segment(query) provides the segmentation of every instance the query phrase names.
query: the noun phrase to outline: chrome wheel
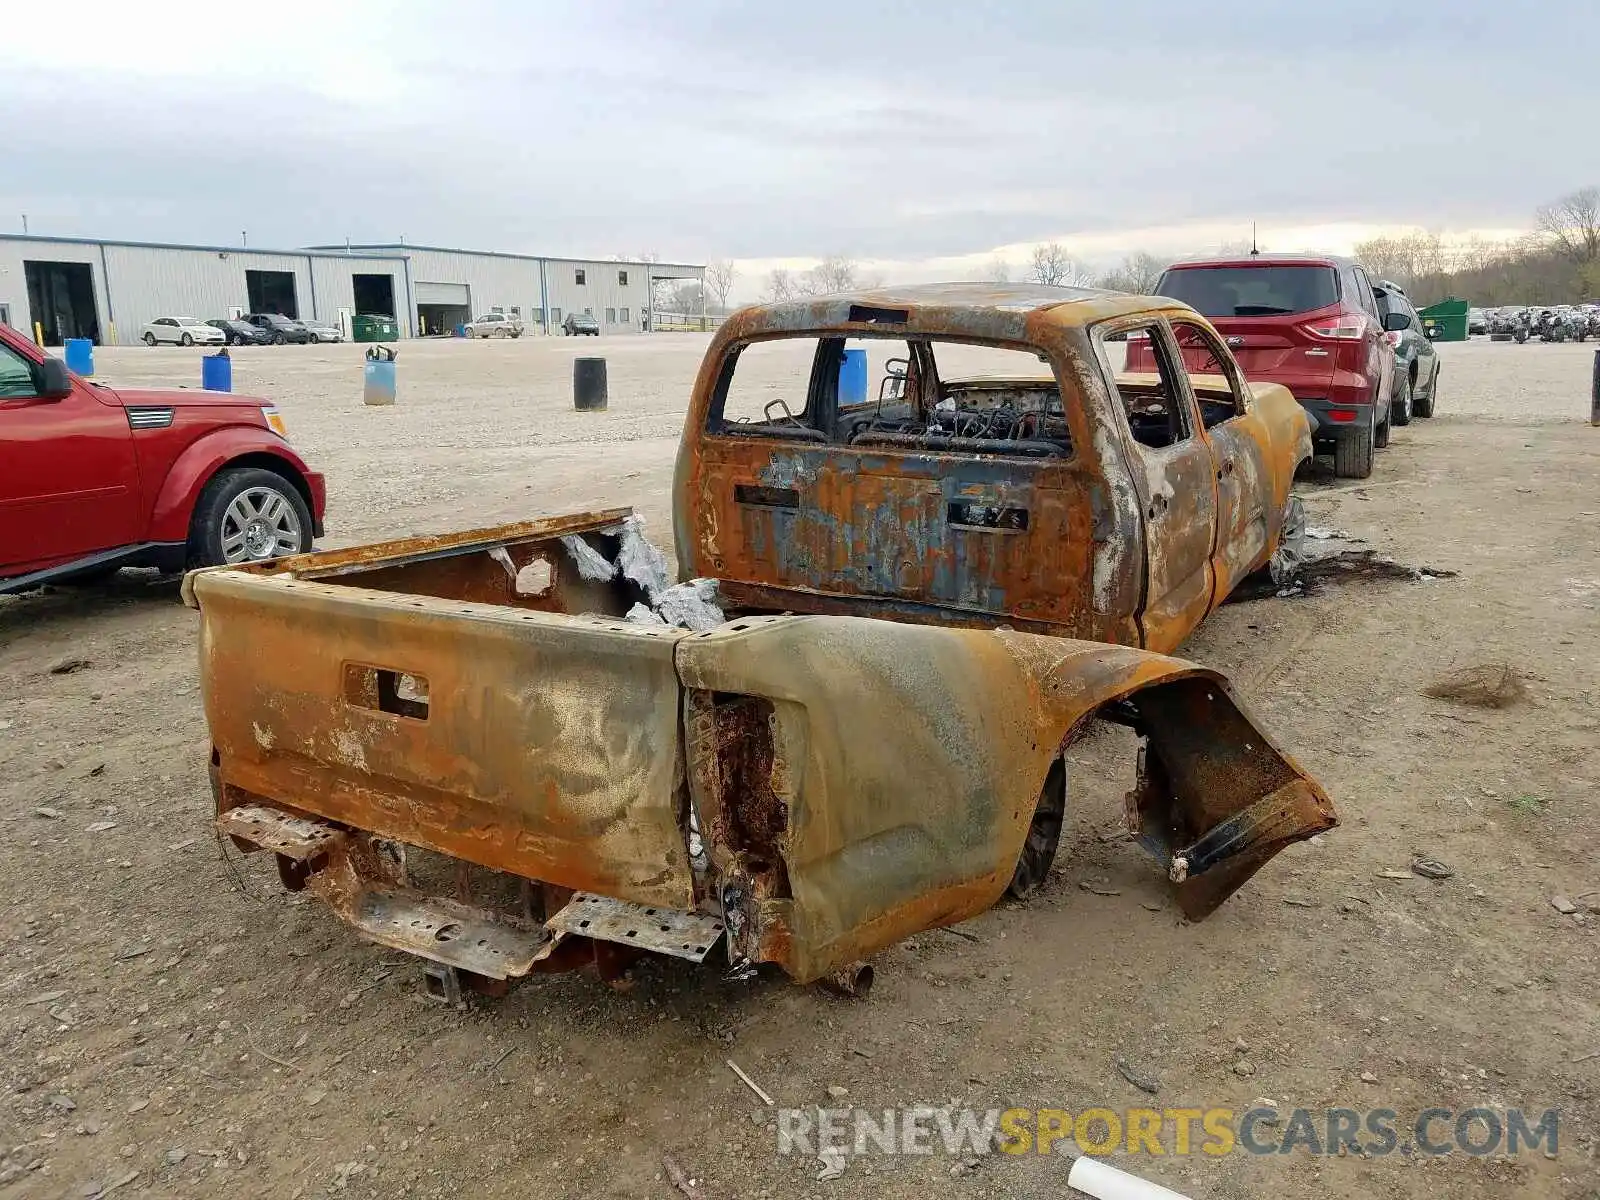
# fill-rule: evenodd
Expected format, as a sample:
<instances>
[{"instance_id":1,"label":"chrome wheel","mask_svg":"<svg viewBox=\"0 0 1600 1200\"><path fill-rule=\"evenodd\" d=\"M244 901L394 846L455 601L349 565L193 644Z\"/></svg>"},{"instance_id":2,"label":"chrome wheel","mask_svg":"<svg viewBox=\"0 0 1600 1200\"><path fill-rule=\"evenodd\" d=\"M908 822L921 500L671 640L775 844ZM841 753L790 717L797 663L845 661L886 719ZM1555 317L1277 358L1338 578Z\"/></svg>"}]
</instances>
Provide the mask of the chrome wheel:
<instances>
[{"instance_id":1,"label":"chrome wheel","mask_svg":"<svg viewBox=\"0 0 1600 1200\"><path fill-rule=\"evenodd\" d=\"M221 546L226 563L261 561L301 551L303 533L300 516L295 507L283 494L271 488L259 486L244 490L228 505L224 513L221 531Z\"/></svg>"}]
</instances>

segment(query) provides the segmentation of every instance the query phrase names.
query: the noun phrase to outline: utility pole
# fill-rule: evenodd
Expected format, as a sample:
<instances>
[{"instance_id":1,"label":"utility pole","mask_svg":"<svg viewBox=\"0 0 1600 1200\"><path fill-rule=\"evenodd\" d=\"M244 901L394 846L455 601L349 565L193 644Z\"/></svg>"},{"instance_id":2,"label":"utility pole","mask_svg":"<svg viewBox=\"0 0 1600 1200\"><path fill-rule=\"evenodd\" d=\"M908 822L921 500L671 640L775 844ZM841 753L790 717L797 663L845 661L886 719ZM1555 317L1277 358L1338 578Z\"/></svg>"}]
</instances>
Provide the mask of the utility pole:
<instances>
[{"instance_id":1,"label":"utility pole","mask_svg":"<svg viewBox=\"0 0 1600 1200\"><path fill-rule=\"evenodd\" d=\"M241 247L248 247L247 231L241 230Z\"/></svg>"},{"instance_id":2,"label":"utility pole","mask_svg":"<svg viewBox=\"0 0 1600 1200\"><path fill-rule=\"evenodd\" d=\"M22 232L25 236L29 233L28 220L27 214L23 213L21 217Z\"/></svg>"}]
</instances>

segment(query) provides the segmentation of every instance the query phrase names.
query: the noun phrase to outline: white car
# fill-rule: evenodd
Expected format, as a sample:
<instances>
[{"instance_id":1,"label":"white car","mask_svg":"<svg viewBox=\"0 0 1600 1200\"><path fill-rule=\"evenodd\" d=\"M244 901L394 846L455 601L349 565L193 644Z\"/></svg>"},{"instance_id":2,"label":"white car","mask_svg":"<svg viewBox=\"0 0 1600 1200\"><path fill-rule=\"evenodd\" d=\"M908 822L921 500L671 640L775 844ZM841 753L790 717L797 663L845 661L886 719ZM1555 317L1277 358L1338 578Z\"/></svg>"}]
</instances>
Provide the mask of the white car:
<instances>
[{"instance_id":1,"label":"white car","mask_svg":"<svg viewBox=\"0 0 1600 1200\"><path fill-rule=\"evenodd\" d=\"M152 347L164 343L188 346L196 344L209 345L224 345L227 337L222 331L197 318L189 317L160 317L146 324L143 329L142 338L145 344Z\"/></svg>"},{"instance_id":2,"label":"white car","mask_svg":"<svg viewBox=\"0 0 1600 1200\"><path fill-rule=\"evenodd\" d=\"M472 338L507 337L516 338L521 336L524 330L523 323L519 318L500 313L488 313L477 318L466 325L466 336Z\"/></svg>"},{"instance_id":3,"label":"white car","mask_svg":"<svg viewBox=\"0 0 1600 1200\"><path fill-rule=\"evenodd\" d=\"M315 343L340 343L345 339L340 327L320 321L308 320L301 322L311 335L311 341Z\"/></svg>"}]
</instances>

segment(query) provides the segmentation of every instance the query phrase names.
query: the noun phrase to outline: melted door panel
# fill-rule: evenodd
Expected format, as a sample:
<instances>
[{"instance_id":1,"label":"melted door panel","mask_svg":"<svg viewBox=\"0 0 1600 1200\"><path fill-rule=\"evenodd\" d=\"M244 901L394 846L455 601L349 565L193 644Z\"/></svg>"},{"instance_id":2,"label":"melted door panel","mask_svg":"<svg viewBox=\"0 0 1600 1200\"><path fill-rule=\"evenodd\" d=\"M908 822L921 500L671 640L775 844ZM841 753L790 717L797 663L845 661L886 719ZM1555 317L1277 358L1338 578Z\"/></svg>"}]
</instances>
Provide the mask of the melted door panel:
<instances>
[{"instance_id":1,"label":"melted door panel","mask_svg":"<svg viewBox=\"0 0 1600 1200\"><path fill-rule=\"evenodd\" d=\"M1085 476L1069 462L1044 463L989 455L932 454L790 444L750 437L707 440L696 539L713 572L727 582L801 589L824 594L891 598L1005 616L1010 613L1092 630L1090 606L1094 524Z\"/></svg>"}]
</instances>

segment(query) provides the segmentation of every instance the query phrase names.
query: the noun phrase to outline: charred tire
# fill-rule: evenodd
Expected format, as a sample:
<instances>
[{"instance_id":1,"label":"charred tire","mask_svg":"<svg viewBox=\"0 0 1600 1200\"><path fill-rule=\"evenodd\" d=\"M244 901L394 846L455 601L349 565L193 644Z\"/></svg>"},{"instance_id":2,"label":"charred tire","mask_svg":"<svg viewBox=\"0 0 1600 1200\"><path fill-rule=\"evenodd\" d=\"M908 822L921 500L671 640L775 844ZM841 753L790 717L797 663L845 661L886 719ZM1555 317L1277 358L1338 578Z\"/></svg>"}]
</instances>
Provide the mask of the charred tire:
<instances>
[{"instance_id":1,"label":"charred tire","mask_svg":"<svg viewBox=\"0 0 1600 1200\"><path fill-rule=\"evenodd\" d=\"M1414 397L1412 403L1412 413L1419 418L1429 418L1433 417L1438 384L1438 367L1436 366L1431 377L1426 397Z\"/></svg>"},{"instance_id":2,"label":"charred tire","mask_svg":"<svg viewBox=\"0 0 1600 1200\"><path fill-rule=\"evenodd\" d=\"M144 343L149 347L154 348L157 343L154 333L146 332L143 336Z\"/></svg>"},{"instance_id":3,"label":"charred tire","mask_svg":"<svg viewBox=\"0 0 1600 1200\"><path fill-rule=\"evenodd\" d=\"M1413 407L1412 382L1409 375L1400 382L1396 395L1391 402L1390 421L1394 426L1404 427L1410 423Z\"/></svg>"},{"instance_id":4,"label":"charred tire","mask_svg":"<svg viewBox=\"0 0 1600 1200\"><path fill-rule=\"evenodd\" d=\"M1023 848L1006 891L1008 898L1022 900L1033 894L1047 878L1058 848L1066 813L1066 776L1064 760L1058 757L1052 764L1039 797Z\"/></svg>"},{"instance_id":5,"label":"charred tire","mask_svg":"<svg viewBox=\"0 0 1600 1200\"><path fill-rule=\"evenodd\" d=\"M1357 437L1340 439L1334 443L1335 474L1342 478L1368 478L1372 472L1375 444L1375 434L1370 425L1365 431L1361 431Z\"/></svg>"},{"instance_id":6,"label":"charred tire","mask_svg":"<svg viewBox=\"0 0 1600 1200\"><path fill-rule=\"evenodd\" d=\"M192 515L187 546L187 564L190 569L232 562L250 562L311 550L313 542L313 521L307 503L294 483L274 471L252 467L236 467L220 470L204 487ZM257 529L239 517L250 508L261 516L261 529ZM276 544L265 549L269 536ZM241 555L241 544L250 549ZM278 502L266 507L273 496Z\"/></svg>"}]
</instances>

